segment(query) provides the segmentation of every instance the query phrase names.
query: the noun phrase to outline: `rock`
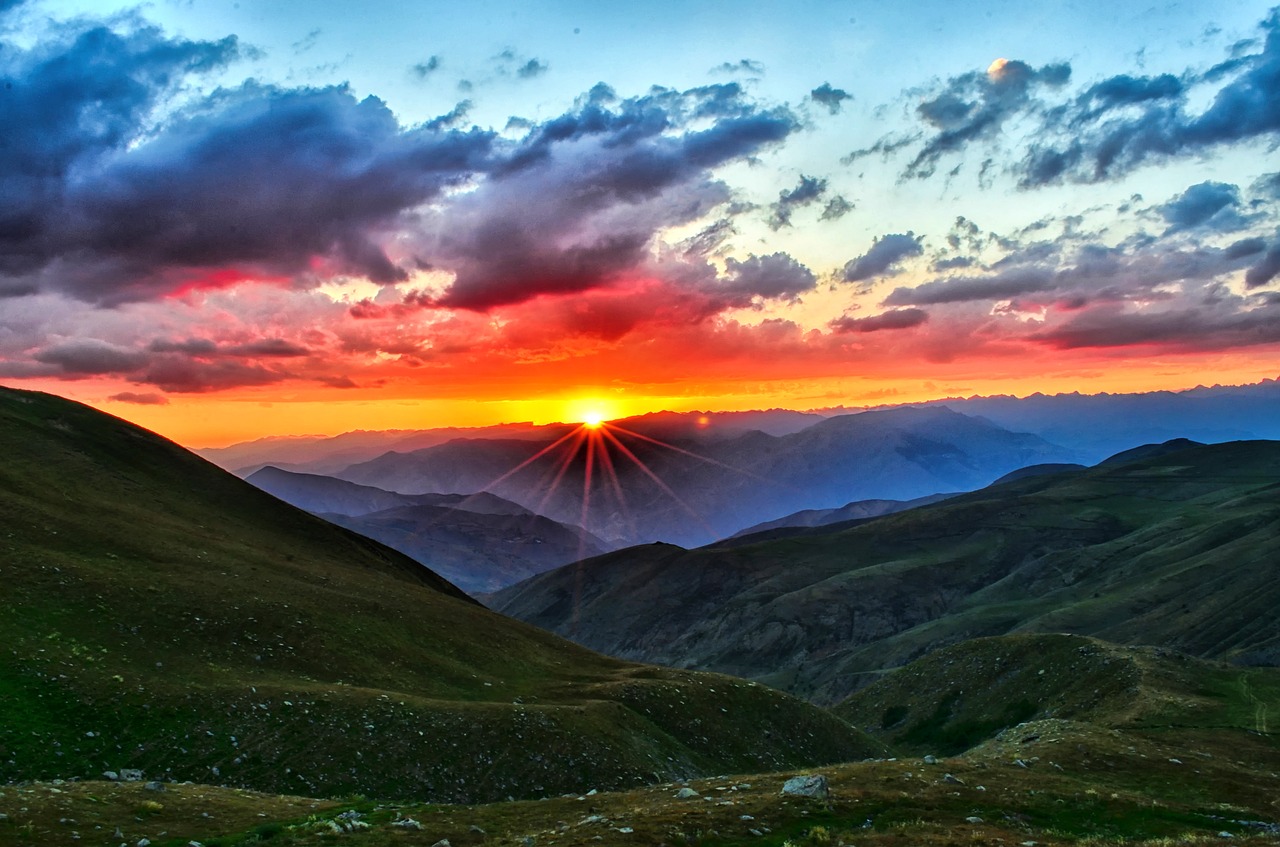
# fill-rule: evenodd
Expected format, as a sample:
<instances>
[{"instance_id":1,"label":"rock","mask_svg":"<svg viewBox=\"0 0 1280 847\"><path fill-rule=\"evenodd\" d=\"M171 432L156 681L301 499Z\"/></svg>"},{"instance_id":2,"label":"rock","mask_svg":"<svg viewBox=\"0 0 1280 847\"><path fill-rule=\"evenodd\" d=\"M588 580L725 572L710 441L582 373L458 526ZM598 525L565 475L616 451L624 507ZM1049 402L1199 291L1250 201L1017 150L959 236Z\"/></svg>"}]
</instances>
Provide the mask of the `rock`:
<instances>
[{"instance_id":1,"label":"rock","mask_svg":"<svg viewBox=\"0 0 1280 847\"><path fill-rule=\"evenodd\" d=\"M424 828L422 824L414 819L410 818L405 818L403 819L391 822L391 826L409 830L421 830Z\"/></svg>"},{"instance_id":2,"label":"rock","mask_svg":"<svg viewBox=\"0 0 1280 847\"><path fill-rule=\"evenodd\" d=\"M470 833L482 836L486 835L486 831L482 828L476 825L472 825L468 828Z\"/></svg>"},{"instance_id":3,"label":"rock","mask_svg":"<svg viewBox=\"0 0 1280 847\"><path fill-rule=\"evenodd\" d=\"M974 824L979 824L984 822L982 818L978 816L970 816L965 818L967 823Z\"/></svg>"},{"instance_id":4,"label":"rock","mask_svg":"<svg viewBox=\"0 0 1280 847\"><path fill-rule=\"evenodd\" d=\"M452 847L448 839L441 839L431 846L434 847Z\"/></svg>"},{"instance_id":5,"label":"rock","mask_svg":"<svg viewBox=\"0 0 1280 847\"><path fill-rule=\"evenodd\" d=\"M950 773L945 773L943 779L943 781L948 783L960 785L965 785L964 781Z\"/></svg>"},{"instance_id":6,"label":"rock","mask_svg":"<svg viewBox=\"0 0 1280 847\"><path fill-rule=\"evenodd\" d=\"M144 775L141 770L133 769L121 769L119 773L119 780L127 782L136 782L144 780Z\"/></svg>"},{"instance_id":7,"label":"rock","mask_svg":"<svg viewBox=\"0 0 1280 847\"><path fill-rule=\"evenodd\" d=\"M136 842L136 847L148 847L151 843L149 839L144 837L140 839Z\"/></svg>"},{"instance_id":8,"label":"rock","mask_svg":"<svg viewBox=\"0 0 1280 847\"><path fill-rule=\"evenodd\" d=\"M923 762L930 765L937 764L938 760L935 756L931 755L927 755L923 757Z\"/></svg>"},{"instance_id":9,"label":"rock","mask_svg":"<svg viewBox=\"0 0 1280 847\"><path fill-rule=\"evenodd\" d=\"M148 781L143 786L143 790L162 792L166 790L164 784L158 781Z\"/></svg>"},{"instance_id":10,"label":"rock","mask_svg":"<svg viewBox=\"0 0 1280 847\"><path fill-rule=\"evenodd\" d=\"M102 775L104 779L111 781L115 781L119 780L119 774L115 771L107 770L109 771L104 771Z\"/></svg>"},{"instance_id":11,"label":"rock","mask_svg":"<svg viewBox=\"0 0 1280 847\"><path fill-rule=\"evenodd\" d=\"M687 786L681 788L674 796L678 799L687 799L699 797L701 795L695 790Z\"/></svg>"},{"instance_id":12,"label":"rock","mask_svg":"<svg viewBox=\"0 0 1280 847\"><path fill-rule=\"evenodd\" d=\"M810 797L821 799L826 799L829 793L827 780L825 776L818 774L816 775L805 775L797 776L787 780L782 789L782 793L788 795Z\"/></svg>"}]
</instances>

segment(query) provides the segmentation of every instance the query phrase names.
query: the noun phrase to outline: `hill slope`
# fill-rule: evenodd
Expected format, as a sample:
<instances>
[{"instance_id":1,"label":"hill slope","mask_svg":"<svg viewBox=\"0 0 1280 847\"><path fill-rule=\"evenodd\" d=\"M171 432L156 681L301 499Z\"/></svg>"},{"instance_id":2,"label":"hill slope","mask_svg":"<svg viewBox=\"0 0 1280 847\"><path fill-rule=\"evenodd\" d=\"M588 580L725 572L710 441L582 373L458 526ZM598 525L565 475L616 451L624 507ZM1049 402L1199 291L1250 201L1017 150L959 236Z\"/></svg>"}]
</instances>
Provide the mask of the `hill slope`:
<instances>
[{"instance_id":1,"label":"hill slope","mask_svg":"<svg viewBox=\"0 0 1280 847\"><path fill-rule=\"evenodd\" d=\"M108 769L140 768L152 776L222 783L264 790L476 801L636 784L663 778L860 757L875 746L834 717L777 692L738 680L645 667L609 659L488 611L404 555L281 502L151 433L80 405L47 395L0 388L0 598L0 781L94 776Z\"/></svg>"},{"instance_id":2,"label":"hill slope","mask_svg":"<svg viewBox=\"0 0 1280 847\"><path fill-rule=\"evenodd\" d=\"M684 549L668 545L631 548L544 574L494 595L494 607L611 654L680 666L712 669L763 679L824 703L839 700L884 668L900 665L935 647L979 636L1024 631L1083 633L1129 644L1161 644L1199 656L1269 663L1280 657L1280 475L1280 442L1245 442L1191 448L1122 464L1019 480L847 528L746 545Z\"/></svg>"}]
</instances>

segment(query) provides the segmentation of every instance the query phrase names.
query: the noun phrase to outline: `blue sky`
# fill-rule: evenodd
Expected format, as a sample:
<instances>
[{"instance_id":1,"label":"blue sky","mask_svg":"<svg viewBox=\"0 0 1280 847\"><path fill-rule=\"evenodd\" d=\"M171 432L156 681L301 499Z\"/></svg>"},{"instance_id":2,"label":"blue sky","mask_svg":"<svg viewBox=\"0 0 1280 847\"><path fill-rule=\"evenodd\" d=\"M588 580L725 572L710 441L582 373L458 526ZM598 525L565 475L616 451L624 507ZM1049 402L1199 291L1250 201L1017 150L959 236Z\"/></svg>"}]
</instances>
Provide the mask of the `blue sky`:
<instances>
[{"instance_id":1,"label":"blue sky","mask_svg":"<svg viewBox=\"0 0 1280 847\"><path fill-rule=\"evenodd\" d=\"M1280 136L1280 17L1265 3L642 3L351 3L169 0L147 4L0 1L5 121L20 129L0 189L16 215L0 233L0 380L54 389L178 432L191 419L208 420L219 402L294 405L297 415L255 425L280 429L320 408L348 410L326 426L348 429L381 402L453 419L554 416L556 404L589 394L611 397L617 408L836 404L956 393L1157 388L1275 376L1280 238L1275 148Z\"/></svg>"}]
</instances>

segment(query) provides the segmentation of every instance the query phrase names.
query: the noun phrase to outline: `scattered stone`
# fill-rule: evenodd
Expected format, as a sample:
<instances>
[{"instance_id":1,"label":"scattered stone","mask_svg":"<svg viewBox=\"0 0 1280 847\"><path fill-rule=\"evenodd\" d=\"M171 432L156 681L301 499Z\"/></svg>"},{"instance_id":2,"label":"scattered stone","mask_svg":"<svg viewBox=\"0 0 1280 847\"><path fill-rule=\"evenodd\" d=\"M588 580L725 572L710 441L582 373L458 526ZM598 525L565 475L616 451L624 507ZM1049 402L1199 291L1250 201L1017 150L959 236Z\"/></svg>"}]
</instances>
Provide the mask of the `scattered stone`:
<instances>
[{"instance_id":1,"label":"scattered stone","mask_svg":"<svg viewBox=\"0 0 1280 847\"><path fill-rule=\"evenodd\" d=\"M1171 763L1179 765L1183 765L1183 762L1177 758L1172 758L1172 757L1167 760Z\"/></svg>"},{"instance_id":2,"label":"scattered stone","mask_svg":"<svg viewBox=\"0 0 1280 847\"><path fill-rule=\"evenodd\" d=\"M486 831L482 828L477 825L472 825L468 828L470 833L482 836L486 835Z\"/></svg>"},{"instance_id":3,"label":"scattered stone","mask_svg":"<svg viewBox=\"0 0 1280 847\"><path fill-rule=\"evenodd\" d=\"M104 771L102 775L104 779L111 781L119 781L119 774L115 771L107 770L109 771Z\"/></svg>"},{"instance_id":4,"label":"scattered stone","mask_svg":"<svg viewBox=\"0 0 1280 847\"><path fill-rule=\"evenodd\" d=\"M1219 838L1230 839L1235 838L1234 834L1228 831L1221 831L1217 834Z\"/></svg>"},{"instance_id":5,"label":"scattered stone","mask_svg":"<svg viewBox=\"0 0 1280 847\"><path fill-rule=\"evenodd\" d=\"M136 847L148 847L151 843L149 839L144 837L140 839L136 842Z\"/></svg>"},{"instance_id":6,"label":"scattered stone","mask_svg":"<svg viewBox=\"0 0 1280 847\"><path fill-rule=\"evenodd\" d=\"M441 839L431 846L434 847L452 847L448 839Z\"/></svg>"},{"instance_id":7,"label":"scattered stone","mask_svg":"<svg viewBox=\"0 0 1280 847\"><path fill-rule=\"evenodd\" d=\"M414 819L410 818L405 818L403 819L391 822L391 826L404 829L421 830L424 828L422 824Z\"/></svg>"},{"instance_id":8,"label":"scattered stone","mask_svg":"<svg viewBox=\"0 0 1280 847\"><path fill-rule=\"evenodd\" d=\"M964 781L950 773L944 774L943 781L948 783L960 785L965 785Z\"/></svg>"},{"instance_id":9,"label":"scattered stone","mask_svg":"<svg viewBox=\"0 0 1280 847\"><path fill-rule=\"evenodd\" d=\"M983 818L976 816L970 816L965 818L967 823L974 824L979 824L984 822Z\"/></svg>"},{"instance_id":10,"label":"scattered stone","mask_svg":"<svg viewBox=\"0 0 1280 847\"><path fill-rule=\"evenodd\" d=\"M932 755L925 755L923 759L924 764L932 765L938 763L938 759Z\"/></svg>"},{"instance_id":11,"label":"scattered stone","mask_svg":"<svg viewBox=\"0 0 1280 847\"><path fill-rule=\"evenodd\" d=\"M681 788L674 796L678 799L686 799L695 798L701 796L696 790L686 786Z\"/></svg>"},{"instance_id":12,"label":"scattered stone","mask_svg":"<svg viewBox=\"0 0 1280 847\"><path fill-rule=\"evenodd\" d=\"M149 781L143 784L143 790L159 792L164 792L166 789L163 783L156 781Z\"/></svg>"},{"instance_id":13,"label":"scattered stone","mask_svg":"<svg viewBox=\"0 0 1280 847\"><path fill-rule=\"evenodd\" d=\"M829 793L827 779L823 774L797 776L787 780L782 789L782 793L788 795L810 797L821 799L826 799Z\"/></svg>"},{"instance_id":14,"label":"scattered stone","mask_svg":"<svg viewBox=\"0 0 1280 847\"><path fill-rule=\"evenodd\" d=\"M138 782L144 779L143 771L136 769L120 769L119 776L120 781L131 782Z\"/></svg>"},{"instance_id":15,"label":"scattered stone","mask_svg":"<svg viewBox=\"0 0 1280 847\"><path fill-rule=\"evenodd\" d=\"M762 837L764 833L759 830L755 829L749 829L748 832L752 835L758 837Z\"/></svg>"},{"instance_id":16,"label":"scattered stone","mask_svg":"<svg viewBox=\"0 0 1280 847\"><path fill-rule=\"evenodd\" d=\"M754 816L744 814L740 816L740 820L747 821L754 820Z\"/></svg>"},{"instance_id":17,"label":"scattered stone","mask_svg":"<svg viewBox=\"0 0 1280 847\"><path fill-rule=\"evenodd\" d=\"M619 833L626 834L630 834L634 832L633 828L623 826L625 827L618 827L617 830Z\"/></svg>"}]
</instances>

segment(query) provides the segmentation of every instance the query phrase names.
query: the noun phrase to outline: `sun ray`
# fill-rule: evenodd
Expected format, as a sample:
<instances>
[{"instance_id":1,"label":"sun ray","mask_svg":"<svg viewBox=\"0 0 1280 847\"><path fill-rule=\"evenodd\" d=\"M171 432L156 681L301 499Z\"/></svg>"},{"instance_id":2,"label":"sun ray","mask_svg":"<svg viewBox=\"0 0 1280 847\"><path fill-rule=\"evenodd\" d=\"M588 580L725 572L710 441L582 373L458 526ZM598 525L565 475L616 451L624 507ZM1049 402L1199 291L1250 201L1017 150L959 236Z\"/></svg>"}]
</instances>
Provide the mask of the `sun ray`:
<instances>
[{"instance_id":1,"label":"sun ray","mask_svg":"<svg viewBox=\"0 0 1280 847\"><path fill-rule=\"evenodd\" d=\"M612 459L604 439L604 431L595 431L591 435L599 441L598 448L600 463L613 490L619 506L620 513L625 521L630 532L630 537L634 538L638 535L635 524Z\"/></svg>"},{"instance_id":2,"label":"sun ray","mask_svg":"<svg viewBox=\"0 0 1280 847\"><path fill-rule=\"evenodd\" d=\"M613 423L605 423L606 428L619 432L707 463L721 467L749 478L799 493L801 490L795 487L733 466L709 457L701 455L680 447L625 428Z\"/></svg>"},{"instance_id":3,"label":"sun ray","mask_svg":"<svg viewBox=\"0 0 1280 847\"><path fill-rule=\"evenodd\" d=\"M719 535L705 520L699 513L686 503L659 477L624 444L610 431L611 427L601 429L602 434L611 442L662 490L666 494L692 517L699 525L705 529L713 541L718 540Z\"/></svg>"}]
</instances>

